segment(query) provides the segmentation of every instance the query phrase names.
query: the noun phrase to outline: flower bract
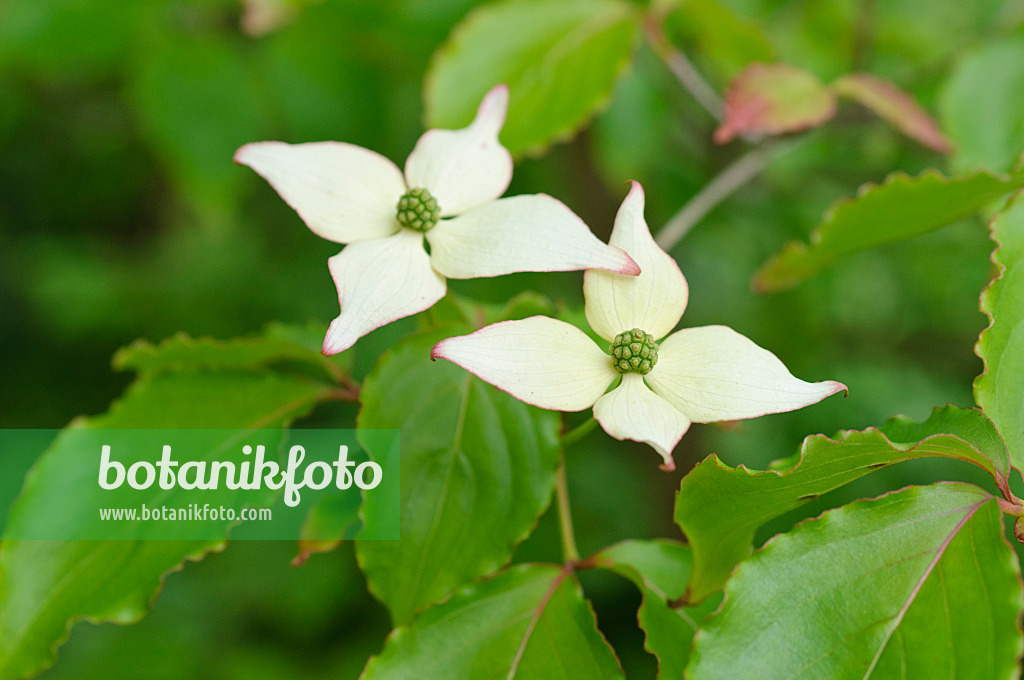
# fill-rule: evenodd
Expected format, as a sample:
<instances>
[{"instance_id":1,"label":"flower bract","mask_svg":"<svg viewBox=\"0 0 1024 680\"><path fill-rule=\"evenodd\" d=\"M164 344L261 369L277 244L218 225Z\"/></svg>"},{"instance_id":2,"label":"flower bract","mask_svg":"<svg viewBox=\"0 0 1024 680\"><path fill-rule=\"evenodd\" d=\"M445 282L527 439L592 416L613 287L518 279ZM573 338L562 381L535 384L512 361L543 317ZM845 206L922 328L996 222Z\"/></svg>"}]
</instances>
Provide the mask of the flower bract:
<instances>
[{"instance_id":1,"label":"flower bract","mask_svg":"<svg viewBox=\"0 0 1024 680\"><path fill-rule=\"evenodd\" d=\"M591 269L584 275L585 311L589 326L608 343L608 353L573 325L543 316L493 324L468 335L443 340L434 347L431 357L448 359L525 402L551 410L578 411L590 408L605 431L614 437L650 444L664 460L664 469L674 469L672 451L691 424L742 419L803 408L847 388L836 381L809 383L795 378L777 357L727 326L706 326L671 332L678 323L688 303L688 285L676 262L656 244L643 217L644 197L642 186L634 182L616 217L610 243L623 249L640 265L642 273L635 277Z\"/></svg>"},{"instance_id":2,"label":"flower bract","mask_svg":"<svg viewBox=\"0 0 1024 680\"><path fill-rule=\"evenodd\" d=\"M501 84L485 95L470 126L459 130L428 130L419 140L402 170L381 154L350 144L338 142L295 143L261 142L244 145L235 155L235 162L249 166L268 181L316 235L347 246L327 262L337 289L341 311L326 333L322 352L328 356L341 352L375 328L429 308L446 294L446 278L488 277L524 271L557 271L599 269L630 275L640 273L637 264L619 248L602 243L569 208L544 193L501 198L511 181L513 158L497 139L507 111L508 89Z\"/></svg>"}]
</instances>

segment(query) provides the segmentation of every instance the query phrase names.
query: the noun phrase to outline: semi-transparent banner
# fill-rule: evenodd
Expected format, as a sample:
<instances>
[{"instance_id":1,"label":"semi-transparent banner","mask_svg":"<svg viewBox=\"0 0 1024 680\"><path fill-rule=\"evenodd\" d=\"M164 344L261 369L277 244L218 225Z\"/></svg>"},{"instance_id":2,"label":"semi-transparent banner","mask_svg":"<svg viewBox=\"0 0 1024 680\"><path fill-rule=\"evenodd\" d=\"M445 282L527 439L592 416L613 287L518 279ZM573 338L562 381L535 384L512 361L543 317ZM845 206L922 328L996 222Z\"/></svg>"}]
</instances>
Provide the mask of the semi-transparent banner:
<instances>
[{"instance_id":1,"label":"semi-transparent banner","mask_svg":"<svg viewBox=\"0 0 1024 680\"><path fill-rule=\"evenodd\" d=\"M328 541L351 538L389 540L400 539L399 462L399 430L365 430L73 429L60 430L0 430L0 524L3 540L203 540L231 539Z\"/></svg>"}]
</instances>

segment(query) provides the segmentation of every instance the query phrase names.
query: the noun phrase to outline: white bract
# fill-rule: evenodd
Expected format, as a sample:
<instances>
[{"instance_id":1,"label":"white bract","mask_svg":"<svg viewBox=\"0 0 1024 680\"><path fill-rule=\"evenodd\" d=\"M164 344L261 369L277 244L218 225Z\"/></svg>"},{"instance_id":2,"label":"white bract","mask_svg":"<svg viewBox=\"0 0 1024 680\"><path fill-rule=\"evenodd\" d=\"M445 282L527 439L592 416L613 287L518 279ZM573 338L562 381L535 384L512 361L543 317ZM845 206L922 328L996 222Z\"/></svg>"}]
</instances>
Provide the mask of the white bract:
<instances>
[{"instance_id":1,"label":"white bract","mask_svg":"<svg viewBox=\"0 0 1024 680\"><path fill-rule=\"evenodd\" d=\"M611 343L611 355L600 348L582 331L568 323L542 316L493 324L469 335L446 339L435 346L431 357L448 359L526 403L553 410L580 411L592 406L595 418L610 436L648 443L664 458L664 469L673 470L672 451L692 423L734 420L799 409L847 388L836 381L808 383L794 377L777 357L726 326L689 328L668 335L681 318L688 300L688 286L676 262L655 243L643 218L644 198L642 187L634 182L616 217L610 244L621 247L641 266L642 274L633 278L590 269L584 276L587 321L597 334ZM609 392L608 387L621 376L621 383Z\"/></svg>"},{"instance_id":2,"label":"white bract","mask_svg":"<svg viewBox=\"0 0 1024 680\"><path fill-rule=\"evenodd\" d=\"M327 262L337 288L341 312L328 329L322 352L328 356L343 351L372 329L427 309L446 294L445 278L487 277L523 271L562 271L594 268L634 275L640 272L635 262L620 249L600 242L567 206L544 194L500 198L510 183L513 163L510 154L497 140L507 111L508 89L500 84L483 98L472 124L461 130L430 130L422 135L406 162L404 173L390 160L368 149L337 141L289 145L281 142L256 142L240 148L234 159L262 175L317 235L348 246ZM424 237L430 245L429 255L424 248Z\"/></svg>"}]
</instances>

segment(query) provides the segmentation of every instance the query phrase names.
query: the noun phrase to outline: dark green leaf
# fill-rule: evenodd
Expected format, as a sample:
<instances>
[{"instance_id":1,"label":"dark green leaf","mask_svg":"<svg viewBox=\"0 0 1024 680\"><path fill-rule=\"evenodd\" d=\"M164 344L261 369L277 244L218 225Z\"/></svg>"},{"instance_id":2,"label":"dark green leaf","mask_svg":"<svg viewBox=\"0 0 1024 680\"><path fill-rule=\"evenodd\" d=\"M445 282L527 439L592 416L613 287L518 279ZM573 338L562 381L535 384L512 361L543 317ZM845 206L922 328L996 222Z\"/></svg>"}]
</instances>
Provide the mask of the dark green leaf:
<instances>
[{"instance_id":1,"label":"dark green leaf","mask_svg":"<svg viewBox=\"0 0 1024 680\"><path fill-rule=\"evenodd\" d=\"M530 407L479 380L451 363L430 361L430 349L439 339L465 331L455 327L444 332L415 336L384 355L363 385L359 429L401 429L401 541L358 541L357 553L371 591L387 605L396 624L408 623L416 611L443 598L464 583L493 572L508 561L515 545L526 536L550 501L558 461L557 432L559 419L556 413ZM377 507L368 501L363 513L368 521ZM379 454L369 442L366 446L375 459Z\"/></svg>"},{"instance_id":2,"label":"dark green leaf","mask_svg":"<svg viewBox=\"0 0 1024 680\"><path fill-rule=\"evenodd\" d=\"M962 410L952 406L935 410L929 420L919 426L901 417L890 420L880 429L872 428L862 431L842 431L836 440L820 435L808 436L797 455L782 461L766 472L751 471L743 466L728 468L714 455L699 463L683 480L676 502L675 519L686 535L694 554L694 566L686 598L695 603L723 586L736 565L749 555L756 530L767 521L882 467L917 458L938 457L964 460L985 469L1000 484L1006 484L1005 453L986 418L978 410Z\"/></svg>"},{"instance_id":3,"label":"dark green leaf","mask_svg":"<svg viewBox=\"0 0 1024 680\"><path fill-rule=\"evenodd\" d=\"M977 354L985 361L985 372L975 380L975 399L992 421L1005 442L1014 467L1024 470L1024 201L1018 197L991 225L992 238L999 244L992 258L999 269L996 277L981 297L981 309L991 318L991 325L981 334L976 349Z\"/></svg>"},{"instance_id":4,"label":"dark green leaf","mask_svg":"<svg viewBox=\"0 0 1024 680\"><path fill-rule=\"evenodd\" d=\"M597 629L594 614L573 577L553 566L522 565L461 590L445 603L428 608L409 625L399 627L392 633L379 656L371 659L362 677L366 680L421 678L425 680L456 678L470 680L498 678L552 680L586 680L624 677L613 652Z\"/></svg>"},{"instance_id":5,"label":"dark green leaf","mask_svg":"<svg viewBox=\"0 0 1024 680\"><path fill-rule=\"evenodd\" d=\"M772 292L790 288L813 276L839 258L860 251L922 235L974 214L1006 194L1024 186L1024 169L1019 169L1007 176L983 172L947 178L930 169L915 178L899 173L892 174L883 185L863 185L855 198L841 200L832 206L811 236L811 245L793 241L763 266L755 276L753 285L759 292Z\"/></svg>"},{"instance_id":6,"label":"dark green leaf","mask_svg":"<svg viewBox=\"0 0 1024 680\"><path fill-rule=\"evenodd\" d=\"M628 3L617 0L563 0L555 3L533 0L507 0L476 9L452 33L447 43L436 53L425 83L426 117L429 127L456 128L469 124L483 95L493 86L505 82L510 88L510 109L501 137L501 142L514 154L537 153L552 142L568 140L610 98L614 83L627 66L637 30L635 12Z\"/></svg>"},{"instance_id":7,"label":"dark green leaf","mask_svg":"<svg viewBox=\"0 0 1024 680\"><path fill-rule=\"evenodd\" d=\"M182 333L154 344L144 340L139 340L117 351L113 359L114 367L120 370L132 369L144 378L160 372L202 369L258 369L286 362L307 364L321 370L329 379L338 380L347 370L351 354L345 353L328 358L321 355L320 350L324 329L280 324L271 324L263 335L227 340L219 340L207 337L194 338Z\"/></svg>"},{"instance_id":8,"label":"dark green leaf","mask_svg":"<svg viewBox=\"0 0 1024 680\"><path fill-rule=\"evenodd\" d=\"M85 617L92 621L134 622L144 616L168 572L223 545L223 541L13 541L3 543L0 557L0 678L17 678L36 673L52 662L54 650L66 637L70 624ZM303 377L228 371L185 371L166 373L137 383L104 415L74 422L76 428L228 428L237 430L282 427L306 413L333 388ZM70 493L93 494L101 491L95 484L95 460L81 456L79 448L62 446L71 436L59 439L36 464L7 520L9 524L60 511L72 511L79 504ZM93 500L90 507L102 507L104 503ZM161 441L155 439L150 446L159 448Z\"/></svg>"},{"instance_id":9,"label":"dark green leaf","mask_svg":"<svg viewBox=\"0 0 1024 680\"><path fill-rule=\"evenodd\" d=\"M1001 514L993 497L973 485L946 483L925 487L912 487L869 501L860 501L832 511L775 539L742 565L727 586L724 608L704 625L697 636L687 677L696 680L732 679L757 680L857 680L899 678L1011 679L1018 676L1017 660L1024 646L1018 621L1023 603L1017 560L1002 534Z\"/></svg>"},{"instance_id":10,"label":"dark green leaf","mask_svg":"<svg viewBox=\"0 0 1024 680\"><path fill-rule=\"evenodd\" d=\"M700 622L719 606L721 597L712 597L695 606L682 606L675 601L683 594L692 566L692 556L689 547L673 541L660 539L651 541L629 540L612 546L595 556L596 563L629 579L642 591L643 599L638 615L640 626L646 633L646 648L659 658L659 678L681 678L686 666L692 641Z\"/></svg>"}]
</instances>

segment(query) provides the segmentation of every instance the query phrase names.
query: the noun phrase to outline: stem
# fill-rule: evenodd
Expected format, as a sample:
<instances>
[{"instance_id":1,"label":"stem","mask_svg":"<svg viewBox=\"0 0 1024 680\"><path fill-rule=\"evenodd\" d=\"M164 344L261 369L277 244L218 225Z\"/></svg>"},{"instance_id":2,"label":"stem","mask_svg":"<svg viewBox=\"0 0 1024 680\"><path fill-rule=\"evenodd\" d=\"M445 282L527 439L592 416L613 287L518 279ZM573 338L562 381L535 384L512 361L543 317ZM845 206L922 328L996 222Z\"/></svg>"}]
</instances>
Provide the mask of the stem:
<instances>
[{"instance_id":1,"label":"stem","mask_svg":"<svg viewBox=\"0 0 1024 680\"><path fill-rule=\"evenodd\" d=\"M658 234L656 241L663 250L669 251L711 210L763 170L778 155L793 148L794 144L776 143L764 144L751 150L729 165L706 185L687 203L675 214Z\"/></svg>"},{"instance_id":2,"label":"stem","mask_svg":"<svg viewBox=\"0 0 1024 680\"><path fill-rule=\"evenodd\" d=\"M568 448L576 443L596 427L597 423L595 418L591 417L571 430L561 437L561 444L564 450Z\"/></svg>"},{"instance_id":3,"label":"stem","mask_svg":"<svg viewBox=\"0 0 1024 680\"><path fill-rule=\"evenodd\" d=\"M683 52L672 45L665 35L660 19L652 16L646 21L645 32L648 42L654 51L687 92L717 121L721 121L724 115L724 101L710 84L702 76Z\"/></svg>"},{"instance_id":4,"label":"stem","mask_svg":"<svg viewBox=\"0 0 1024 680\"><path fill-rule=\"evenodd\" d=\"M567 564L573 564L580 559L574 536L565 469L564 453L556 475L556 492L559 516L560 529L563 549L563 558Z\"/></svg>"}]
</instances>

